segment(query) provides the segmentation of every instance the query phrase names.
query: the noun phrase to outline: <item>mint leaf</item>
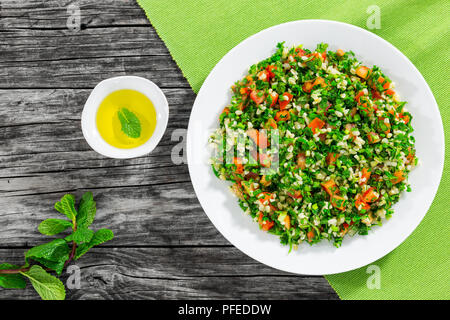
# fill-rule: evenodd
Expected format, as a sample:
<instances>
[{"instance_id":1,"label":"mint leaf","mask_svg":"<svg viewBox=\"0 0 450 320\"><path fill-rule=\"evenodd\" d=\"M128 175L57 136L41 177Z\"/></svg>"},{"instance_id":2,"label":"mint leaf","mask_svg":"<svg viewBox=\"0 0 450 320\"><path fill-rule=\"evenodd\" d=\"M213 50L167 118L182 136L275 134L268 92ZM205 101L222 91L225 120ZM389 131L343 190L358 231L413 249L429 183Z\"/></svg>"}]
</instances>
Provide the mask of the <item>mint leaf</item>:
<instances>
[{"instance_id":1,"label":"mint leaf","mask_svg":"<svg viewBox=\"0 0 450 320\"><path fill-rule=\"evenodd\" d=\"M30 268L31 269L27 272L20 273L30 279L31 283L37 292L43 300L65 300L65 289L63 284L60 280L46 272L42 267L35 265Z\"/></svg>"},{"instance_id":2,"label":"mint leaf","mask_svg":"<svg viewBox=\"0 0 450 320\"><path fill-rule=\"evenodd\" d=\"M62 197L60 201L55 204L55 209L59 212L66 215L68 219L70 219L74 224L77 214L77 213L75 209L75 198L72 194L67 194Z\"/></svg>"},{"instance_id":3,"label":"mint leaf","mask_svg":"<svg viewBox=\"0 0 450 320\"><path fill-rule=\"evenodd\" d=\"M95 246L111 240L114 238L114 235L112 231L108 229L101 229L96 232L95 233L90 243Z\"/></svg>"},{"instance_id":4,"label":"mint leaf","mask_svg":"<svg viewBox=\"0 0 450 320\"><path fill-rule=\"evenodd\" d=\"M24 289L26 285L26 282L24 278L21 274L0 274L0 287L11 289ZM4 264L0 264L0 270L18 269L20 266L13 265L6 263Z\"/></svg>"},{"instance_id":5,"label":"mint leaf","mask_svg":"<svg viewBox=\"0 0 450 320\"><path fill-rule=\"evenodd\" d=\"M88 243L84 243L76 247L76 252L73 259L76 260L77 260L80 258L92 248L94 246L92 246Z\"/></svg>"},{"instance_id":6,"label":"mint leaf","mask_svg":"<svg viewBox=\"0 0 450 320\"><path fill-rule=\"evenodd\" d=\"M72 235L71 240L78 244L80 244L86 242L86 243L90 242L93 237L94 233L92 230L85 228L78 228Z\"/></svg>"},{"instance_id":7,"label":"mint leaf","mask_svg":"<svg viewBox=\"0 0 450 320\"><path fill-rule=\"evenodd\" d=\"M38 229L42 234L47 235L55 235L60 233L68 228L73 226L71 222L66 220L58 219L47 219L43 221L39 225Z\"/></svg>"},{"instance_id":8,"label":"mint leaf","mask_svg":"<svg viewBox=\"0 0 450 320\"><path fill-rule=\"evenodd\" d=\"M91 249L92 247L96 246L113 239L114 235L112 231L108 229L101 229L96 232L89 243L84 243L77 247L76 252L74 258L76 260L78 259Z\"/></svg>"},{"instance_id":9,"label":"mint leaf","mask_svg":"<svg viewBox=\"0 0 450 320\"><path fill-rule=\"evenodd\" d=\"M134 113L129 110L125 108L121 108L118 112L118 116L121 124L121 128L122 130L128 137L133 138L139 138L141 134L141 124L138 118Z\"/></svg>"},{"instance_id":10,"label":"mint leaf","mask_svg":"<svg viewBox=\"0 0 450 320\"><path fill-rule=\"evenodd\" d=\"M88 227L93 223L96 213L96 203L93 198L93 196L91 192L86 192L82 197L78 210L77 221L78 226L81 227Z\"/></svg>"},{"instance_id":11,"label":"mint leaf","mask_svg":"<svg viewBox=\"0 0 450 320\"><path fill-rule=\"evenodd\" d=\"M25 255L26 262L31 259L40 263L46 267L56 271L60 275L64 267L65 262L69 257L70 248L69 247L64 239L57 239L49 243L34 247L27 251Z\"/></svg>"}]
</instances>

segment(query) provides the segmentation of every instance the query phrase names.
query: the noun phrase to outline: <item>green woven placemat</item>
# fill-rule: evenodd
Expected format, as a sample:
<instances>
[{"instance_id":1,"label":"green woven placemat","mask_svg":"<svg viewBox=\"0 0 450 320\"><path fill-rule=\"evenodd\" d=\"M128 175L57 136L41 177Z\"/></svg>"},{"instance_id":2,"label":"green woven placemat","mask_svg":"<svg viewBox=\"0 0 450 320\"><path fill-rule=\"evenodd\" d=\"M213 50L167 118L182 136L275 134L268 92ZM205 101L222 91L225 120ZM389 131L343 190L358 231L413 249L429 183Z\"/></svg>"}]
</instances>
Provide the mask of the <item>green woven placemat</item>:
<instances>
[{"instance_id":1,"label":"green woven placemat","mask_svg":"<svg viewBox=\"0 0 450 320\"><path fill-rule=\"evenodd\" d=\"M449 86L450 80L448 68L450 58L449 49L450 4L447 0L433 1L382 0L344 0L340 1L322 0L182 0L137 0L162 39L195 92L199 90L204 80L213 67L230 49L249 36L268 27L290 21L304 19L325 19L346 22L366 29L378 21L374 18L379 8L380 28L370 30L395 45L413 62L423 75L433 91L439 105L444 125L450 123ZM326 277L342 299L450 299L449 247L450 241L449 203L450 195L449 161L450 139L446 132L446 164L438 193L428 213L420 225L408 239L394 251L374 263L380 270L380 289L373 281L373 270L366 267L346 273Z\"/></svg>"}]
</instances>

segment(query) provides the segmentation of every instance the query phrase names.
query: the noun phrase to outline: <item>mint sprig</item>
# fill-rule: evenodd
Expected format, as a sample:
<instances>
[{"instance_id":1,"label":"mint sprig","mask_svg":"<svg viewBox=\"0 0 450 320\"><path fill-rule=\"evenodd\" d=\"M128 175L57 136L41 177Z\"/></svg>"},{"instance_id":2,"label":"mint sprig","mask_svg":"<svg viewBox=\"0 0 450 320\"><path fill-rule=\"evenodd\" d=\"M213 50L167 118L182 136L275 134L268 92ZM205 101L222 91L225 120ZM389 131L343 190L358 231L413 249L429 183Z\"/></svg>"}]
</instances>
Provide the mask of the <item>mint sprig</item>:
<instances>
[{"instance_id":1,"label":"mint sprig","mask_svg":"<svg viewBox=\"0 0 450 320\"><path fill-rule=\"evenodd\" d=\"M75 204L75 196L68 194L63 196L61 200L55 204L55 209L64 215L69 220L57 219L47 219L40 223L38 230L43 234L53 236L71 228L72 232L64 238L59 238L47 243L29 249L25 254L25 264L21 266L13 265L6 263L0 265L0 287L7 288L24 289L28 279L43 300L62 300L66 297L63 283L49 272L54 271L58 276L70 262L78 259L93 247L113 239L114 235L110 229L101 229L95 232L89 228L94 220L96 212L96 205L91 192L85 192L76 211Z\"/></svg>"},{"instance_id":2,"label":"mint sprig","mask_svg":"<svg viewBox=\"0 0 450 320\"><path fill-rule=\"evenodd\" d=\"M132 112L126 108L122 108L118 111L118 115L121 125L121 129L125 134L126 135L131 138L139 138L141 134L141 125L140 121L136 115Z\"/></svg>"}]
</instances>

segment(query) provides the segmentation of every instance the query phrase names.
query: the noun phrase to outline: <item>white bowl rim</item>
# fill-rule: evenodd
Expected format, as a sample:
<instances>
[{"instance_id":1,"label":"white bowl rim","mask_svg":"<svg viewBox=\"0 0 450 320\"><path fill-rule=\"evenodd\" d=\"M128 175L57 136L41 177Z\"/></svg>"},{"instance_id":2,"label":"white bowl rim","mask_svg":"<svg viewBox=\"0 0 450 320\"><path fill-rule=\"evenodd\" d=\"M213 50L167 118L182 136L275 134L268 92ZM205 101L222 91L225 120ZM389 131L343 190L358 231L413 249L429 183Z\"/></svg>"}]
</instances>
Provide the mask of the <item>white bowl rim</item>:
<instances>
[{"instance_id":1,"label":"white bowl rim","mask_svg":"<svg viewBox=\"0 0 450 320\"><path fill-rule=\"evenodd\" d=\"M156 147L162 138L167 127L169 115L169 106L166 97L161 89L154 83L150 80L136 76L119 76L106 79L97 84L89 96L82 111L81 119L81 123L83 135L90 147L98 153L110 158L122 159L139 157L149 153ZM96 124L96 115L100 104L106 96L113 92L122 89L128 89L137 91L147 96L152 102L156 111L157 123L154 131L150 139L143 144L135 148L129 149L122 149L114 147L107 143L99 134Z\"/></svg>"}]
</instances>

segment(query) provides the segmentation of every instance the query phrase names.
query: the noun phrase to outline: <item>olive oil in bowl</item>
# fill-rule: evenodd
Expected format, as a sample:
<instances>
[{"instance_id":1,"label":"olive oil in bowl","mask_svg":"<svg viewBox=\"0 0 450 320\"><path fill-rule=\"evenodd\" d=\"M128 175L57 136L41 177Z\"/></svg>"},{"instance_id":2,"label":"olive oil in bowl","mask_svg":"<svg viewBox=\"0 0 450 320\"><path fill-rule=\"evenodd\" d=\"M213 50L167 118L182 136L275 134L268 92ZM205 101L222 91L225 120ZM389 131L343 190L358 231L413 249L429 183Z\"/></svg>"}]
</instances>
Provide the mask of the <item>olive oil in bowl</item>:
<instances>
[{"instance_id":1,"label":"olive oil in bowl","mask_svg":"<svg viewBox=\"0 0 450 320\"><path fill-rule=\"evenodd\" d=\"M147 142L151 137L155 130L157 119L155 108L151 100L144 94L134 90L126 89L121 89L111 93L103 100L98 108L96 116L96 125L99 133L105 142L114 147L121 149L130 149L138 147Z\"/></svg>"}]
</instances>

